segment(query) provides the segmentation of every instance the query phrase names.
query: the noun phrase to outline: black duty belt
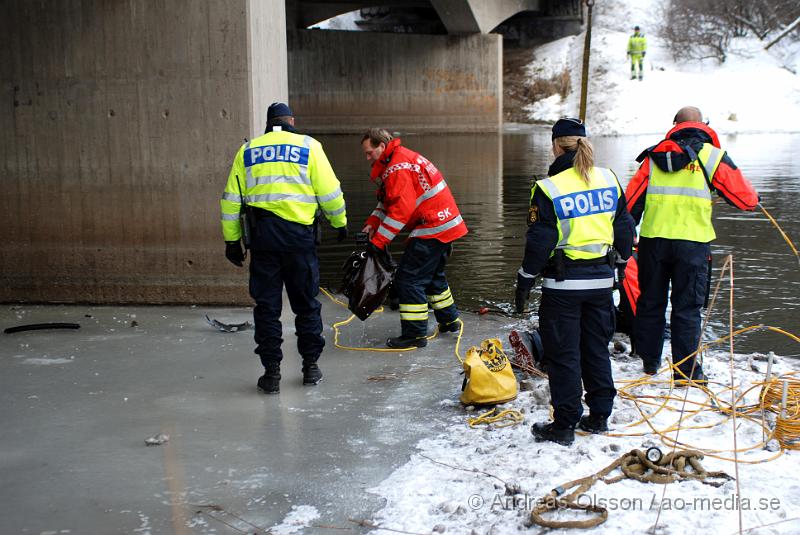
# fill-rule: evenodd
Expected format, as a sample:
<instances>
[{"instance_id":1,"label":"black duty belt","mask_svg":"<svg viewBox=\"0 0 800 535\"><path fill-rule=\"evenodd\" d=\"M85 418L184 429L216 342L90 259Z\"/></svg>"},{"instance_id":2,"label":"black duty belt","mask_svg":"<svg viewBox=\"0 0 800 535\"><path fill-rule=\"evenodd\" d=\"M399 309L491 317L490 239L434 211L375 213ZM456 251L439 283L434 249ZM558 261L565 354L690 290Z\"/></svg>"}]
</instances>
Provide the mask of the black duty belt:
<instances>
[{"instance_id":1,"label":"black duty belt","mask_svg":"<svg viewBox=\"0 0 800 535\"><path fill-rule=\"evenodd\" d=\"M609 262L607 256L603 256L598 258L592 259L573 259L565 258L565 262L567 266L575 265L582 266L608 265Z\"/></svg>"},{"instance_id":2,"label":"black duty belt","mask_svg":"<svg viewBox=\"0 0 800 535\"><path fill-rule=\"evenodd\" d=\"M251 207L256 219L258 220L270 218L278 218L279 216L268 210L256 207Z\"/></svg>"}]
</instances>

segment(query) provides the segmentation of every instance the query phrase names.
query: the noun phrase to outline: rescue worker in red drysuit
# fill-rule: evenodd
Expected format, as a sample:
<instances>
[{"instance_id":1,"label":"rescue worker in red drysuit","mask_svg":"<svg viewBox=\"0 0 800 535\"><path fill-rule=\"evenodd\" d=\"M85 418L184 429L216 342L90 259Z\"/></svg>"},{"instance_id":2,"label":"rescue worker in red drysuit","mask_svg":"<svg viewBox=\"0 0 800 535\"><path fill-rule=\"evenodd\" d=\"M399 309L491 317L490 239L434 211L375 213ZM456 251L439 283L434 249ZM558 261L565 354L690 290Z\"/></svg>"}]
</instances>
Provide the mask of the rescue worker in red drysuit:
<instances>
[{"instance_id":1,"label":"rescue worker in red drysuit","mask_svg":"<svg viewBox=\"0 0 800 535\"><path fill-rule=\"evenodd\" d=\"M758 194L720 145L717 134L702 119L702 114L697 107L683 107L674 117L674 126L660 143L643 151L637 159L642 164L627 186L626 195L630 212L636 222L641 222L638 256L640 295L638 299L634 324L634 337L637 350L642 359L645 373L656 374L660 366L664 338L665 316L668 292L671 285L671 342L674 379L679 386L695 383L704 384L707 380L701 366L692 355L698 348L701 336L701 309L704 303L708 281L708 263L711 242L715 237L711 219L713 203L711 193L715 191L729 204L741 210L753 211L759 202Z\"/></svg>"},{"instance_id":2,"label":"rescue worker in red drysuit","mask_svg":"<svg viewBox=\"0 0 800 535\"><path fill-rule=\"evenodd\" d=\"M371 178L378 186L378 205L368 218L363 229L369 236L368 250L373 254L384 255L389 244L404 227L410 230L410 237L392 283L400 302L401 336L387 339L387 347L394 348L423 347L427 344L428 307L433 308L440 332L457 332L460 326L457 309L446 279L445 267L448 256L452 253L452 242L466 234L467 229L450 190L438 169L422 155L402 146L399 138L393 138L386 130L374 128L366 132L362 139L362 148L367 159L372 164Z\"/></svg>"}]
</instances>

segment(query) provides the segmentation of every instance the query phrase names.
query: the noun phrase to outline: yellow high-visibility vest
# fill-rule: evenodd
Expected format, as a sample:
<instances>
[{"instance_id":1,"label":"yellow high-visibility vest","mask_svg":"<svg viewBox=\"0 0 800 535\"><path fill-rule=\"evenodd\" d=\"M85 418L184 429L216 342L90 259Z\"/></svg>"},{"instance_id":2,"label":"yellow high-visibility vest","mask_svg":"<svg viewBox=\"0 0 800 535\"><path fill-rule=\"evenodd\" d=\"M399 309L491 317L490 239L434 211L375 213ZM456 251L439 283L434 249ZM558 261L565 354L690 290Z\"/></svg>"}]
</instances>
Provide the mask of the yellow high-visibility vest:
<instances>
[{"instance_id":1,"label":"yellow high-visibility vest","mask_svg":"<svg viewBox=\"0 0 800 535\"><path fill-rule=\"evenodd\" d=\"M627 52L632 55L640 55L644 52L646 52L647 47L647 43L644 33L630 35L629 39L628 44Z\"/></svg>"},{"instance_id":2,"label":"yellow high-visibility vest","mask_svg":"<svg viewBox=\"0 0 800 535\"><path fill-rule=\"evenodd\" d=\"M334 228L342 228L347 224L345 200L338 180L319 142L311 137L287 131L271 131L244 144L236 154L220 204L222 229L225 241L238 241L241 236L239 217L242 199L249 205L267 210L288 221L309 225L313 224L316 211L320 209Z\"/></svg>"},{"instance_id":3,"label":"yellow high-visibility vest","mask_svg":"<svg viewBox=\"0 0 800 535\"><path fill-rule=\"evenodd\" d=\"M684 168L673 172L662 171L652 160L649 162L650 172L640 232L641 237L676 239L707 243L716 238L711 218L713 202L709 182L726 152L706 142L698 154L698 159L691 162Z\"/></svg>"},{"instance_id":4,"label":"yellow high-visibility vest","mask_svg":"<svg viewBox=\"0 0 800 535\"><path fill-rule=\"evenodd\" d=\"M537 181L533 186L531 198L537 187L541 189L553 203L558 223L558 242L555 249L563 249L566 258L576 260L596 259L606 255L613 243L614 236L613 223L622 191L615 176L611 170L594 166L589 172L590 180L588 185L574 168L570 168L549 178Z\"/></svg>"}]
</instances>

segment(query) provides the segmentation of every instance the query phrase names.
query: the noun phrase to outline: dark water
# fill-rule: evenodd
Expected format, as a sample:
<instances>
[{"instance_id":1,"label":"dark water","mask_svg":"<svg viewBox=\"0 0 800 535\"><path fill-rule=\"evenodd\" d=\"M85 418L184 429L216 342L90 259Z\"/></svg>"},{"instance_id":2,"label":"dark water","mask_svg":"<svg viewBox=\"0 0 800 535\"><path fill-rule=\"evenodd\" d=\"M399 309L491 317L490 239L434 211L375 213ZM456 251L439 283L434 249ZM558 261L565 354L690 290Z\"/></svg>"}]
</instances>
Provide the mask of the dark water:
<instances>
[{"instance_id":1,"label":"dark water","mask_svg":"<svg viewBox=\"0 0 800 535\"><path fill-rule=\"evenodd\" d=\"M473 311L484 305L508 311L518 267L522 259L528 199L533 174L545 174L551 159L549 133L543 130L526 133L498 135L403 135L404 144L426 156L440 168L451 188L471 233L459 240L448 268L448 280L460 308ZM714 285L718 279L725 255L734 255L734 324L739 327L756 324L772 325L800 335L800 270L793 252L763 214L739 212L721 201L714 207L714 223L718 238L711 248L715 258ZM797 207L800 185L800 135L724 135L721 143L763 197L761 202L800 248L800 212ZM339 178L346 196L350 231L358 231L375 205L375 189L368 177L369 167L360 150L359 136L319 136ZM593 138L597 163L615 170L624 188L638 166L634 160L642 149L659 141L658 135ZM800 345L775 333L752 333L736 338L736 351L773 351L783 355L800 355ZM327 229L321 253L323 285L338 289L342 263L353 246L336 244L331 231ZM728 293L714 308L711 326L715 336L727 332ZM398 238L392 246L393 253L400 254L403 245Z\"/></svg>"}]
</instances>

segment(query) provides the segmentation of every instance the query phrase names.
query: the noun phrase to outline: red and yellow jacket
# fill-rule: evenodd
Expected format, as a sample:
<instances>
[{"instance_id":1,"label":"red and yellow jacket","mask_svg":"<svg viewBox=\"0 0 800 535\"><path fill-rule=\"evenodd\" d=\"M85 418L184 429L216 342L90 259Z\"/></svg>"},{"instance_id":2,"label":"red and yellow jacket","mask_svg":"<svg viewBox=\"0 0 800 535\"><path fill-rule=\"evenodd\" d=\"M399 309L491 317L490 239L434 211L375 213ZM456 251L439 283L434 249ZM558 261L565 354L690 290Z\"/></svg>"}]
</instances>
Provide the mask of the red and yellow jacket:
<instances>
[{"instance_id":1,"label":"red and yellow jacket","mask_svg":"<svg viewBox=\"0 0 800 535\"><path fill-rule=\"evenodd\" d=\"M465 235L468 231L451 192L442 175L434 164L418 153L403 147L398 137L388 143L380 159L372 164L371 178L378 186L378 205L364 224L376 229L371 241L377 248L384 249L404 227L411 229L409 238L436 239L447 244Z\"/></svg>"},{"instance_id":2,"label":"red and yellow jacket","mask_svg":"<svg viewBox=\"0 0 800 535\"><path fill-rule=\"evenodd\" d=\"M640 221L644 208L650 173L651 160L663 171L678 170L691 163L693 159L684 148L689 146L697 153L705 142L717 148L721 148L717 133L704 123L694 122L684 122L678 124L668 132L665 139L656 145L645 150L637 159L642 164L627 186L626 193L629 211L637 223ZM739 209L749 211L754 210L759 202L759 197L756 191L725 152L712 177L710 177L712 187L731 205Z\"/></svg>"}]
</instances>

